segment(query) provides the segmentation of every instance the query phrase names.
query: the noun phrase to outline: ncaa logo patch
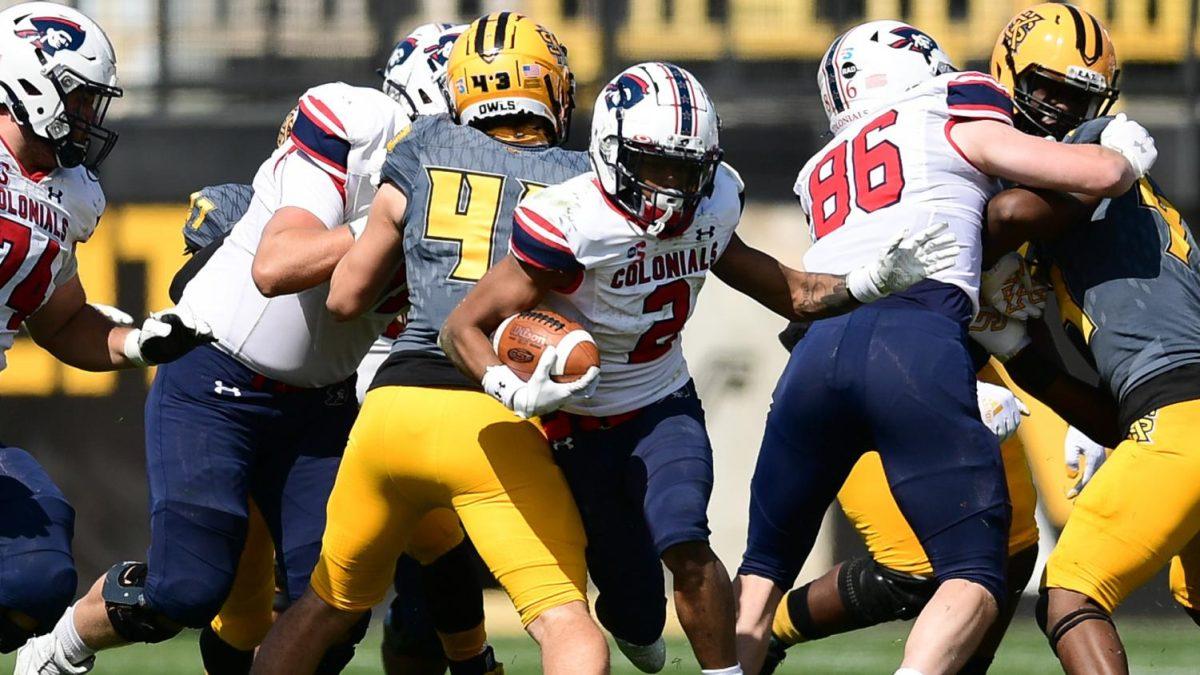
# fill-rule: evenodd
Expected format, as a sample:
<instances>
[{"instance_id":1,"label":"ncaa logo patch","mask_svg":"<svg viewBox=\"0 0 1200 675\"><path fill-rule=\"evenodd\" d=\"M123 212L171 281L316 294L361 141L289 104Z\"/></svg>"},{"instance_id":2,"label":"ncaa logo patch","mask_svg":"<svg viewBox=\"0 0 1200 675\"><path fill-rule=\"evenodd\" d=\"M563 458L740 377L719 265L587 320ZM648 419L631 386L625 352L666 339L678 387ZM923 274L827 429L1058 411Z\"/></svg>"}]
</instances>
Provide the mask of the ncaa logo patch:
<instances>
[{"instance_id":1,"label":"ncaa logo patch","mask_svg":"<svg viewBox=\"0 0 1200 675\"><path fill-rule=\"evenodd\" d=\"M631 108L644 99L649 92L649 86L643 79L631 73L625 73L620 76L617 81L608 85L605 90L605 99L608 110L616 108L627 109Z\"/></svg>"},{"instance_id":2,"label":"ncaa logo patch","mask_svg":"<svg viewBox=\"0 0 1200 675\"><path fill-rule=\"evenodd\" d=\"M86 34L80 25L60 17L34 17L27 20L34 27L15 30L15 36L28 39L32 44L51 56L61 50L77 51L84 41Z\"/></svg>"}]
</instances>

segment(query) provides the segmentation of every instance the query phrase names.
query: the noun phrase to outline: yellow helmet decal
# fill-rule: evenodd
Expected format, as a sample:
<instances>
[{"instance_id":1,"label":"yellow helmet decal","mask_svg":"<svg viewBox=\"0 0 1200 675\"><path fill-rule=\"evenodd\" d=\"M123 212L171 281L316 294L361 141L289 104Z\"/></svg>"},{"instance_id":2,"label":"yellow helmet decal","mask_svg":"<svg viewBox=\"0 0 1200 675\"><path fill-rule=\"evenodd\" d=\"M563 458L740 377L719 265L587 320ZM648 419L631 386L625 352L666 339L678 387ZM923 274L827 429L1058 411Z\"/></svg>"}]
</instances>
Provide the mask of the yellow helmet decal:
<instances>
[{"instance_id":1,"label":"yellow helmet decal","mask_svg":"<svg viewBox=\"0 0 1200 675\"><path fill-rule=\"evenodd\" d=\"M447 63L448 87L455 111L461 122L466 123L489 118L526 114L543 118L549 123L559 142L565 138L573 108L573 77L567 65L567 52L553 33L521 14L505 11L487 15L478 19L457 39Z\"/></svg>"}]
</instances>

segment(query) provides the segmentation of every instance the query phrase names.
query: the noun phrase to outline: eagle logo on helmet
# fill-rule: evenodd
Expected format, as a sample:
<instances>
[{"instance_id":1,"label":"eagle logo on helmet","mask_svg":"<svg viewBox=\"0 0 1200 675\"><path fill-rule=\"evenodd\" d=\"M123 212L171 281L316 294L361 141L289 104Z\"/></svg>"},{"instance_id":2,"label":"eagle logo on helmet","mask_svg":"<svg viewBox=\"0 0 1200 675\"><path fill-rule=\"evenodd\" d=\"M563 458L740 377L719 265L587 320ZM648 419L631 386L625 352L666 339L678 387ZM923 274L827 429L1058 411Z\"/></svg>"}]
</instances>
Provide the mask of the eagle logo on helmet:
<instances>
[{"instance_id":1,"label":"eagle logo on helmet","mask_svg":"<svg viewBox=\"0 0 1200 675\"><path fill-rule=\"evenodd\" d=\"M608 110L616 108L627 109L631 108L641 101L649 92L649 85L641 78L631 73L624 73L614 82L609 84L605 90L605 99Z\"/></svg>"},{"instance_id":2,"label":"eagle logo on helmet","mask_svg":"<svg viewBox=\"0 0 1200 675\"><path fill-rule=\"evenodd\" d=\"M936 42L930 36L911 26L904 26L893 29L890 33L898 38L888 45L896 49L906 49L923 54L927 63L932 63L932 52L939 48Z\"/></svg>"},{"instance_id":3,"label":"eagle logo on helmet","mask_svg":"<svg viewBox=\"0 0 1200 675\"><path fill-rule=\"evenodd\" d=\"M61 17L35 17L28 20L34 27L15 30L15 36L28 39L36 47L42 50L48 56L52 56L60 50L78 50L86 36L84 29L78 24Z\"/></svg>"}]
</instances>

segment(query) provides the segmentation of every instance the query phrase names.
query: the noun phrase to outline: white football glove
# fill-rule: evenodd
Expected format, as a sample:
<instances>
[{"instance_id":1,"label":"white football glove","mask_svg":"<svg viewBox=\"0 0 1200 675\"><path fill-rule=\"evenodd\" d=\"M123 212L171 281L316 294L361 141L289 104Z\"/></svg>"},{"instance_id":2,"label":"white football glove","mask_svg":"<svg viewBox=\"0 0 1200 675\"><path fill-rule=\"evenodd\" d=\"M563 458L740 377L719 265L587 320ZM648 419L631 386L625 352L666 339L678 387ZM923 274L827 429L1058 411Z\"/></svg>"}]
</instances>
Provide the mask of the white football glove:
<instances>
[{"instance_id":1,"label":"white football glove","mask_svg":"<svg viewBox=\"0 0 1200 675\"><path fill-rule=\"evenodd\" d=\"M1154 139L1144 127L1135 121L1128 119L1125 113L1119 113L1101 132L1100 145L1119 153L1129 162L1139 179L1151 170L1156 161L1158 154Z\"/></svg>"},{"instance_id":2,"label":"white football glove","mask_svg":"<svg viewBox=\"0 0 1200 675\"><path fill-rule=\"evenodd\" d=\"M991 306L982 306L972 323L969 331L970 337L979 344L1002 363L1006 362L1031 343L1024 321L1006 316Z\"/></svg>"},{"instance_id":3,"label":"white football glove","mask_svg":"<svg viewBox=\"0 0 1200 675\"><path fill-rule=\"evenodd\" d=\"M1023 257L1014 252L1005 255L991 268L983 272L981 279L981 300L1007 316L1025 321L1031 318L1040 318L1043 314L1050 287L1032 278L1028 265Z\"/></svg>"},{"instance_id":4,"label":"white football glove","mask_svg":"<svg viewBox=\"0 0 1200 675\"><path fill-rule=\"evenodd\" d=\"M1082 490L1107 458L1107 450L1101 445L1093 441L1085 434L1072 426L1068 428L1064 446L1065 462L1068 478L1078 478L1078 482L1067 492L1067 498L1072 499L1079 495ZM1080 456L1084 458L1084 467L1080 474Z\"/></svg>"},{"instance_id":5,"label":"white football glove","mask_svg":"<svg viewBox=\"0 0 1200 675\"><path fill-rule=\"evenodd\" d=\"M89 303L94 309L114 323L120 326L130 326L134 325L135 321L131 315L116 307L99 303Z\"/></svg>"},{"instance_id":6,"label":"white football glove","mask_svg":"<svg viewBox=\"0 0 1200 675\"><path fill-rule=\"evenodd\" d=\"M127 336L124 343L124 354L131 362L140 367L172 362L198 346L213 342L215 338L207 323L193 315L190 310L183 307L175 307L152 314L144 320L140 328L132 330Z\"/></svg>"},{"instance_id":7,"label":"white football glove","mask_svg":"<svg viewBox=\"0 0 1200 675\"><path fill-rule=\"evenodd\" d=\"M977 400L982 421L994 433L998 440L1002 443L1015 433L1020 423L1022 415L1029 415L1030 411L1011 391L1004 387L984 382L977 382Z\"/></svg>"},{"instance_id":8,"label":"white football glove","mask_svg":"<svg viewBox=\"0 0 1200 675\"><path fill-rule=\"evenodd\" d=\"M495 365L488 367L482 380L483 389L523 419L540 416L556 410L573 398L589 398L598 384L599 367L592 367L576 381L568 383L553 382L551 372L557 360L557 352L553 346L546 346L533 373L527 382L505 365Z\"/></svg>"},{"instance_id":9,"label":"white football glove","mask_svg":"<svg viewBox=\"0 0 1200 675\"><path fill-rule=\"evenodd\" d=\"M894 238L881 252L875 261L850 271L846 276L847 290L857 301L868 303L898 291L904 290L916 283L938 272L946 270L952 266L960 248L953 234L947 231L948 226L945 222L934 225L912 239L905 241L908 234L907 228Z\"/></svg>"}]
</instances>

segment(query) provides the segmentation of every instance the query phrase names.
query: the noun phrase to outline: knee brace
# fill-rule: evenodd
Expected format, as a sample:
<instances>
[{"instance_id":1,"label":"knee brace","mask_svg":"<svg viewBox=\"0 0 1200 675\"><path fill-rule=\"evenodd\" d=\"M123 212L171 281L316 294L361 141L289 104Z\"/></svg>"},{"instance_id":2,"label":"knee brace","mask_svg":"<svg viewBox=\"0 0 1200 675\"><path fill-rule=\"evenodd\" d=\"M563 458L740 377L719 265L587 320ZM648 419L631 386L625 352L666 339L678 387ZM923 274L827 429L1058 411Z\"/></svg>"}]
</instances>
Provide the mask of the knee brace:
<instances>
[{"instance_id":1,"label":"knee brace","mask_svg":"<svg viewBox=\"0 0 1200 675\"><path fill-rule=\"evenodd\" d=\"M484 611L482 589L477 577L475 561L468 543L463 541L430 564L421 566L421 583L423 587L425 603L437 631L444 634L462 632L479 626L484 620Z\"/></svg>"},{"instance_id":2,"label":"knee brace","mask_svg":"<svg viewBox=\"0 0 1200 675\"><path fill-rule=\"evenodd\" d=\"M1035 610L1035 617L1039 626L1047 637L1052 651L1057 655L1057 646L1066 633L1083 622L1090 620L1097 620L1105 622L1111 626L1115 625L1110 614L1094 604L1089 604L1071 611L1062 616L1053 626L1048 627L1048 589L1042 587Z\"/></svg>"},{"instance_id":3,"label":"knee brace","mask_svg":"<svg viewBox=\"0 0 1200 675\"><path fill-rule=\"evenodd\" d=\"M838 589L846 608L859 627L865 627L895 620L907 620L916 617L937 589L938 584L935 579L896 571L880 565L869 556L851 560L843 565L838 575Z\"/></svg>"},{"instance_id":4,"label":"knee brace","mask_svg":"<svg viewBox=\"0 0 1200 675\"><path fill-rule=\"evenodd\" d=\"M129 642L157 643L172 638L181 631L182 627L147 606L144 593L144 586L147 570L146 563L132 561L115 564L106 575L101 595L105 603L107 616L117 634Z\"/></svg>"},{"instance_id":5,"label":"knee brace","mask_svg":"<svg viewBox=\"0 0 1200 675\"><path fill-rule=\"evenodd\" d=\"M205 672L217 675L247 675L250 671L254 655L254 650L242 651L222 640L211 627L206 627L200 632L199 643L200 651Z\"/></svg>"}]
</instances>

